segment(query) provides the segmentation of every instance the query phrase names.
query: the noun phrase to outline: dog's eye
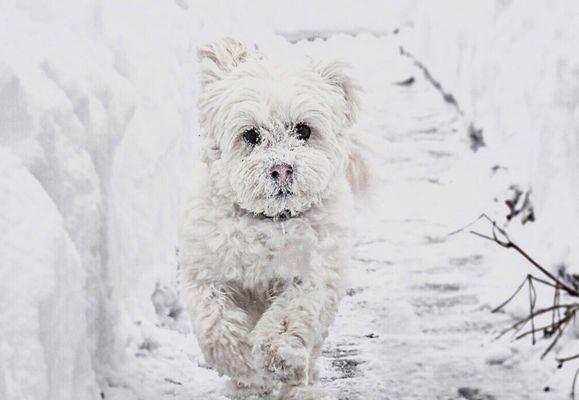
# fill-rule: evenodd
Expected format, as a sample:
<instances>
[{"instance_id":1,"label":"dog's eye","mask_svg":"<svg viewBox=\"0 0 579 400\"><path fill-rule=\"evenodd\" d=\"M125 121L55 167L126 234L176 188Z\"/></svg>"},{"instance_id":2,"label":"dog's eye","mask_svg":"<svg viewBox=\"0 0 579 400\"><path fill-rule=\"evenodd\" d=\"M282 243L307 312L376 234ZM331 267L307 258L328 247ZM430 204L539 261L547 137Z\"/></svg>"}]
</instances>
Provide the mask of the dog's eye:
<instances>
[{"instance_id":1,"label":"dog's eye","mask_svg":"<svg viewBox=\"0 0 579 400\"><path fill-rule=\"evenodd\" d=\"M243 136L246 141L252 145L256 145L260 142L261 138L259 131L255 128L252 128L244 132Z\"/></svg>"},{"instance_id":2,"label":"dog's eye","mask_svg":"<svg viewBox=\"0 0 579 400\"><path fill-rule=\"evenodd\" d=\"M302 123L295 125L295 132L296 136L298 139L306 141L310 136L311 132L311 130L309 126L303 123Z\"/></svg>"}]
</instances>

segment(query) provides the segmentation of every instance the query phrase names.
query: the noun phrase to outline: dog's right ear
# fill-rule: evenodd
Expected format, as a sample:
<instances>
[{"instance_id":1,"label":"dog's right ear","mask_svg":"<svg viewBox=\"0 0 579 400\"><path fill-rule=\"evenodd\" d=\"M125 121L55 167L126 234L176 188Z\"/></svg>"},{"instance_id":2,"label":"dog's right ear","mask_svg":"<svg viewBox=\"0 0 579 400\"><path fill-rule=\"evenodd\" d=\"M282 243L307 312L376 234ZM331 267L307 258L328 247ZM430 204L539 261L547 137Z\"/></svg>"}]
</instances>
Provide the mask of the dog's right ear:
<instances>
[{"instance_id":1,"label":"dog's right ear","mask_svg":"<svg viewBox=\"0 0 579 400\"><path fill-rule=\"evenodd\" d=\"M241 42L228 36L206 44L198 48L198 59L201 65L201 84L203 87L218 80L222 79L224 75L234 69L249 58L249 52L246 46Z\"/></svg>"}]
</instances>

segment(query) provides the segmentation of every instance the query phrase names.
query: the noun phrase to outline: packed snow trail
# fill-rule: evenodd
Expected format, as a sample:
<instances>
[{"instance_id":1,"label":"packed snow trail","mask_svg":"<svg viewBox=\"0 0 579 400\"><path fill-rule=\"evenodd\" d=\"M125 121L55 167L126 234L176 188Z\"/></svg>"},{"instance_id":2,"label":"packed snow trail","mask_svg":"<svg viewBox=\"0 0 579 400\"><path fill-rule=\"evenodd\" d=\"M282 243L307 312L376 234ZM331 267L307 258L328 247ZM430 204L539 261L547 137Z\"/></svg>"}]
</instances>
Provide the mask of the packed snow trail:
<instances>
[{"instance_id":1,"label":"packed snow trail","mask_svg":"<svg viewBox=\"0 0 579 400\"><path fill-rule=\"evenodd\" d=\"M497 330L509 323L507 317L491 315L489 307L481 303L478 295L492 284L485 255L494 249L470 235L447 236L452 230L452 221L460 220L461 216L450 215L462 195L452 180L453 169L463 167L463 159L472 156L466 137L466 123L453 105L446 102L441 94L415 65L394 50L388 55L376 51L376 62L368 62L375 70L360 74L365 91L367 119L364 128L378 140L379 158L375 169L379 202L360 223L351 274L352 283L324 351L325 383L342 399L459 399L480 400L503 399L538 399L543 389L541 371L527 371L519 364L514 366L510 348L495 348L491 341ZM396 76L378 72L397 70Z\"/></svg>"},{"instance_id":2,"label":"packed snow trail","mask_svg":"<svg viewBox=\"0 0 579 400\"><path fill-rule=\"evenodd\" d=\"M376 151L376 201L368 215L360 219L351 268L351 284L325 345L321 362L323 384L341 400L372 399L482 400L560 398L567 388L559 388L559 393L543 393L548 370L517 351L517 346L492 343L497 331L509 323L509 316L491 314L489 305L481 300L481 294L493 285L487 254L497 249L467 234L447 236L463 216L454 212L466 197L452 177L472 155L467 138L466 125L456 107L446 102L441 94L410 59L401 54L393 39L362 36L342 36L324 41L298 41L297 46L320 49L342 54L352 64L364 91L364 113L359 128L373 138L373 147ZM221 378L204 363L193 336L180 329L150 326L150 338L128 362L126 372L111 380L103 398L116 400L203 399L225 399L220 393L226 378Z\"/></svg>"}]
</instances>

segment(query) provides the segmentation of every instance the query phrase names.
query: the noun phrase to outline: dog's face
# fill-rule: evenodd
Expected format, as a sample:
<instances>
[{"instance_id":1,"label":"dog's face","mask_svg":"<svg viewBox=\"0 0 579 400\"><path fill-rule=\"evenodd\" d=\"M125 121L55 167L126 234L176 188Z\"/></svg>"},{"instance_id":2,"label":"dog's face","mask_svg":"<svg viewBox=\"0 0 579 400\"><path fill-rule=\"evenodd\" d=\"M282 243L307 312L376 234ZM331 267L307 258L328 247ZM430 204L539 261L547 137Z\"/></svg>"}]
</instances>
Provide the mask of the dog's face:
<instances>
[{"instance_id":1,"label":"dog's face","mask_svg":"<svg viewBox=\"0 0 579 400\"><path fill-rule=\"evenodd\" d=\"M210 44L199 51L202 66L203 86L200 104L201 120L206 134L205 149L215 190L246 211L273 217L286 214L297 215L306 211L314 204L319 204L333 190L336 181L344 177L350 154L350 139L344 132L353 124L357 107L355 87L343 71L342 64L336 63L300 66L277 65L250 55L242 44L231 39L224 39Z\"/></svg>"}]
</instances>

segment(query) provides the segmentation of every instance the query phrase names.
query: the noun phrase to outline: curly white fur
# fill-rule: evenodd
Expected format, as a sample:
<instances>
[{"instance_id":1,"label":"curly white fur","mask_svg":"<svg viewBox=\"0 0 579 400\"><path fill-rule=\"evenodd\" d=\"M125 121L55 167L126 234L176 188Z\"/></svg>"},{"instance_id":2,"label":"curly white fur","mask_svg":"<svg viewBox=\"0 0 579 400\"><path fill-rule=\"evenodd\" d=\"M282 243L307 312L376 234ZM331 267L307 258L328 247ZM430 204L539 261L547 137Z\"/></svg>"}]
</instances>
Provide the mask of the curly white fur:
<instances>
[{"instance_id":1,"label":"curly white fur","mask_svg":"<svg viewBox=\"0 0 579 400\"><path fill-rule=\"evenodd\" d=\"M180 233L180 264L195 334L207 360L221 373L231 377L230 392L232 397L271 393L279 381L283 384L281 399L323 399L325 395L317 385L316 360L344 291L345 268L349 257L354 191L362 190L367 181L367 170L357 137L352 130L358 110L357 87L346 74L343 63L331 62L299 66L276 64L252 54L238 41L226 37L198 49L202 68L201 123L205 133L205 168L196 172L200 177L186 208ZM294 173L286 188L289 194L279 196L279 186L270 174L272 165L291 165ZM308 124L312 134L306 142L295 136L296 124ZM253 146L242 135L252 128L258 129L261 141ZM284 213L292 216L283 222L275 217Z\"/></svg>"}]
</instances>

